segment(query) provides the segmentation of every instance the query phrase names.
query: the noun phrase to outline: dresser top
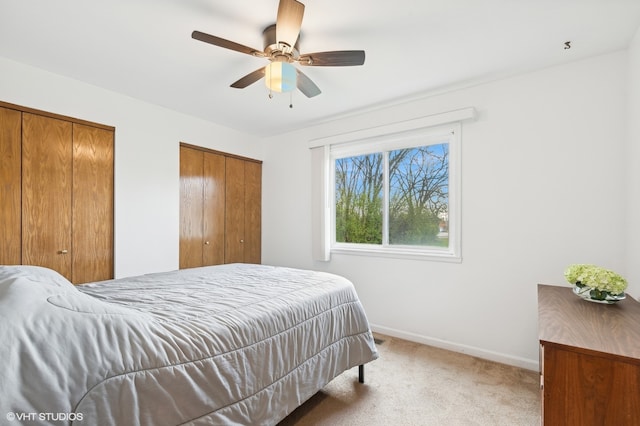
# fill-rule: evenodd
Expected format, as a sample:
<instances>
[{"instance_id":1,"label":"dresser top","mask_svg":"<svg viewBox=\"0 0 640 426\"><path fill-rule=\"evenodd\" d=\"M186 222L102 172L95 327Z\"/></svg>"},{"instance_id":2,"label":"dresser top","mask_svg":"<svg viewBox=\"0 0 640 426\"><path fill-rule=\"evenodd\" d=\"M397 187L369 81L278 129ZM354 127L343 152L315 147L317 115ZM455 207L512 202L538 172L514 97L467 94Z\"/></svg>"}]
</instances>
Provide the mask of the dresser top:
<instances>
[{"instance_id":1,"label":"dresser top","mask_svg":"<svg viewBox=\"0 0 640 426\"><path fill-rule=\"evenodd\" d=\"M571 288L567 286L563 287L538 284L538 325L540 341L630 358L636 360L640 360L640 303L628 295L626 299L611 305L590 302L582 299L574 294Z\"/></svg>"}]
</instances>

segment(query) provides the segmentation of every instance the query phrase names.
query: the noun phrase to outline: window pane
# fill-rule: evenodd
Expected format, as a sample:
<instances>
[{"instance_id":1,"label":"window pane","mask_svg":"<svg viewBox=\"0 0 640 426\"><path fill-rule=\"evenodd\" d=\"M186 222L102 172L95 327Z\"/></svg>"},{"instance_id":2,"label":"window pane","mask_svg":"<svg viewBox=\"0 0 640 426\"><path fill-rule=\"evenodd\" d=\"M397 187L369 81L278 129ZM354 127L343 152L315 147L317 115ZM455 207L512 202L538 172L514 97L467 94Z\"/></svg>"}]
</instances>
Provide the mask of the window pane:
<instances>
[{"instance_id":1,"label":"window pane","mask_svg":"<svg viewBox=\"0 0 640 426\"><path fill-rule=\"evenodd\" d=\"M382 244L383 162L383 157L381 153L337 159L335 165L336 242L351 243Z\"/></svg>"},{"instance_id":2,"label":"window pane","mask_svg":"<svg viewBox=\"0 0 640 426\"><path fill-rule=\"evenodd\" d=\"M449 147L447 142L441 144L391 151L389 157L389 243L393 245L448 246L449 176Z\"/></svg>"}]
</instances>

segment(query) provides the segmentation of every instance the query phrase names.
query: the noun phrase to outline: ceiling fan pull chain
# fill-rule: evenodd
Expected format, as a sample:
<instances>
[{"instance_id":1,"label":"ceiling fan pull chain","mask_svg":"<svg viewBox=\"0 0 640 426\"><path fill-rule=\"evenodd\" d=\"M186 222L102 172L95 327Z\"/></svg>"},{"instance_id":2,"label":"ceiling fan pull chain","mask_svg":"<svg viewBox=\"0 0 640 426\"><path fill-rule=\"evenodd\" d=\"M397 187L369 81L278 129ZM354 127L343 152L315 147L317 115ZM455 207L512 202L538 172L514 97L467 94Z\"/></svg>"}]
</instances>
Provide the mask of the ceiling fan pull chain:
<instances>
[{"instance_id":1,"label":"ceiling fan pull chain","mask_svg":"<svg viewBox=\"0 0 640 426\"><path fill-rule=\"evenodd\" d=\"M292 110L293 106L293 103L292 99L293 95L293 91L289 92L290 94L290 104L289 106Z\"/></svg>"}]
</instances>

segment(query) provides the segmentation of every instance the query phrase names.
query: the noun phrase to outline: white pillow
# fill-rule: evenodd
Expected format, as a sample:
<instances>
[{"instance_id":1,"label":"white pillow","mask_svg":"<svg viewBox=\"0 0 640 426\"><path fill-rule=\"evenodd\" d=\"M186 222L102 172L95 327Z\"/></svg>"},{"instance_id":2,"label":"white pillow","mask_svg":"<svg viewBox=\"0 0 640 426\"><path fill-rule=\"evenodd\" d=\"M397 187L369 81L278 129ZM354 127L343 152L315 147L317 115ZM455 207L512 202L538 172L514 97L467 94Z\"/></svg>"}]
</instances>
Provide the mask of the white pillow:
<instances>
[{"instance_id":1,"label":"white pillow","mask_svg":"<svg viewBox=\"0 0 640 426\"><path fill-rule=\"evenodd\" d=\"M17 265L13 266L0 266L0 285L15 280L16 278L20 278L47 285L50 285L58 287L69 287L75 289L72 283L70 282L58 272L48 268L30 265Z\"/></svg>"}]
</instances>

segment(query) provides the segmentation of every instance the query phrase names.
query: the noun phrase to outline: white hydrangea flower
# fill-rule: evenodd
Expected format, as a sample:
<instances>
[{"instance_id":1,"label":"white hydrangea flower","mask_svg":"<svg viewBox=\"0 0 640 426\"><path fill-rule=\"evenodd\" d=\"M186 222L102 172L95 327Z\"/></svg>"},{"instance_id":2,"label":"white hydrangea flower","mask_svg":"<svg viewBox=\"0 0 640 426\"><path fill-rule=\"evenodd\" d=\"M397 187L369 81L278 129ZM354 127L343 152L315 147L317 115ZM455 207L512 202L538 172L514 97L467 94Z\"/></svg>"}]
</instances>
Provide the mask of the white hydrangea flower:
<instances>
[{"instance_id":1,"label":"white hydrangea flower","mask_svg":"<svg viewBox=\"0 0 640 426\"><path fill-rule=\"evenodd\" d=\"M566 269L564 275L569 283L583 287L585 286L607 292L612 295L616 295L623 294L628 284L625 278L614 272L595 265L587 264L573 264Z\"/></svg>"}]
</instances>

